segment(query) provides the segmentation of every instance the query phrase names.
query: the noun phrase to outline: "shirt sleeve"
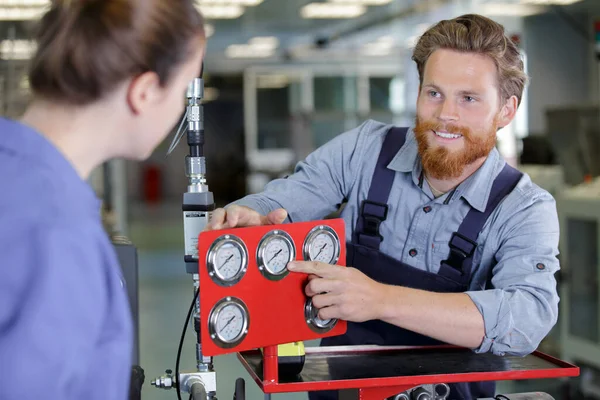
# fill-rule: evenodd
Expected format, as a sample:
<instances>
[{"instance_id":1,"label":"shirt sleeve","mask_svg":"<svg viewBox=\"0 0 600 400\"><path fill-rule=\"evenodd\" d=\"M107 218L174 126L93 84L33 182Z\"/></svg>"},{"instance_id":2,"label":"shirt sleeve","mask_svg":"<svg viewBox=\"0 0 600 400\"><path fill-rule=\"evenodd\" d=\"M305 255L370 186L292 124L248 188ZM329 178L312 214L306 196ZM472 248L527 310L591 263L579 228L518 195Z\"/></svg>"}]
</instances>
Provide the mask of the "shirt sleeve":
<instances>
[{"instance_id":1,"label":"shirt sleeve","mask_svg":"<svg viewBox=\"0 0 600 400\"><path fill-rule=\"evenodd\" d=\"M376 139L377 135L368 135L372 130L373 121L367 121L355 129L342 133L307 156L307 158L296 165L294 173L286 178L277 179L270 182L261 193L249 195L233 203L249 207L264 215L278 208L284 208L288 212L289 220L297 222L323 218L336 210L347 197L360 171L366 145Z\"/></svg>"},{"instance_id":2,"label":"shirt sleeve","mask_svg":"<svg viewBox=\"0 0 600 400\"><path fill-rule=\"evenodd\" d=\"M492 285L493 289L488 290L467 292L483 316L485 327L485 336L481 346L474 351L479 353L490 352L499 355L511 355L524 356L536 350L542 340L557 322L559 299L555 274L560 268L558 258L559 224L555 201L547 192L525 193L522 198L534 199L528 205L512 206L508 207L512 215L500 228L496 238L497 243L496 264L493 269Z\"/></svg>"},{"instance_id":3,"label":"shirt sleeve","mask_svg":"<svg viewBox=\"0 0 600 400\"><path fill-rule=\"evenodd\" d=\"M0 374L7 384L0 385L0 398L35 398L70 399L81 398L81 385L94 361L92 349L98 344L102 321L107 309L106 278L102 272L102 259L99 249L94 248L85 234L77 234L66 229L14 226L10 232L5 227L0 230L0 267L2 274L0 281ZM89 385L102 384L89 381Z\"/></svg>"}]
</instances>

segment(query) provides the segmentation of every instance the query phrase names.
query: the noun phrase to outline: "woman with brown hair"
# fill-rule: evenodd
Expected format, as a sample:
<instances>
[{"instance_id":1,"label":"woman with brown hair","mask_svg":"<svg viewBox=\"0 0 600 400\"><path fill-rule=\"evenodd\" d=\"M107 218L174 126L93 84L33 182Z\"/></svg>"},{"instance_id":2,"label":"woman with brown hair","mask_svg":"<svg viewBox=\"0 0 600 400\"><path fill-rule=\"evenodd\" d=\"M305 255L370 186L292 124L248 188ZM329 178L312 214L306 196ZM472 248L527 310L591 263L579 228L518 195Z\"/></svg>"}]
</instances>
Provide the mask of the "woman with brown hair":
<instances>
[{"instance_id":1,"label":"woman with brown hair","mask_svg":"<svg viewBox=\"0 0 600 400\"><path fill-rule=\"evenodd\" d=\"M0 355L0 373L6 384L0 386L0 398L95 399L114 400L127 398L131 366L132 328L130 313L117 259L101 223L98 200L86 180L93 169L108 160L117 157L135 160L145 160L170 131L182 113L186 87L200 73L205 45L203 21L192 0L53 0L50 9L41 19L37 36L38 49L32 60L29 79L34 98L20 121L0 119L0 184L4 192L0 199Z\"/></svg>"}]
</instances>

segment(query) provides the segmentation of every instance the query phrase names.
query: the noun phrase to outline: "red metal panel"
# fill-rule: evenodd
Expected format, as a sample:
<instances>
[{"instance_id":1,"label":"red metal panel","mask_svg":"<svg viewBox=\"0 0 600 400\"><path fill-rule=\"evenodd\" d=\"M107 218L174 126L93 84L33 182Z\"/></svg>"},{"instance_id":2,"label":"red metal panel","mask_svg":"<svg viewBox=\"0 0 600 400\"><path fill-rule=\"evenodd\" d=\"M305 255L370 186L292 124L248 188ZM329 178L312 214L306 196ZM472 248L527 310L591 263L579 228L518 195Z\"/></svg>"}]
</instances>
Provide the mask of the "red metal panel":
<instances>
[{"instance_id":1,"label":"red metal panel","mask_svg":"<svg viewBox=\"0 0 600 400\"><path fill-rule=\"evenodd\" d=\"M305 296L304 289L308 278L305 274L291 273L279 281L271 281L264 277L258 269L256 251L261 238L267 233L273 230L283 230L291 236L296 248L296 260L303 260L302 248L305 237L312 228L319 225L326 225L335 230L340 240L340 257L337 265L346 265L345 227L343 219L328 220L220 230L203 232L199 235L199 259L201 334L203 355L212 356L292 342L311 340L345 333L347 325L345 321L339 321L333 329L325 334L319 334L310 329L305 320L304 313ZM223 287L214 282L207 272L206 257L210 247L217 238L227 234L234 235L243 240L249 252L248 269L241 281L230 287ZM217 346L210 337L208 327L208 320L211 309L220 300L228 296L233 296L241 299L249 310L250 318L247 337L236 347L227 349Z\"/></svg>"}]
</instances>

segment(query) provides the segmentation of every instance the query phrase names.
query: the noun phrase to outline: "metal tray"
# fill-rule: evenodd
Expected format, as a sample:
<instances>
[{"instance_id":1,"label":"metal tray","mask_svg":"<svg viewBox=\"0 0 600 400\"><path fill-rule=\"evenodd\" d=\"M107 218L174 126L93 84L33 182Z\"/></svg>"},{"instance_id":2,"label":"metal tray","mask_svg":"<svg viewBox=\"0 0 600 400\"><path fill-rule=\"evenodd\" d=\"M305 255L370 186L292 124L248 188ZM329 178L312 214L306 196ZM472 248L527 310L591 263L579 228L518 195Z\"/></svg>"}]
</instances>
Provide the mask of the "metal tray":
<instances>
[{"instance_id":1,"label":"metal tray","mask_svg":"<svg viewBox=\"0 0 600 400\"><path fill-rule=\"evenodd\" d=\"M350 346L338 347L307 347L304 368L298 376L279 376L278 382L264 382L262 354L259 350L238 353L238 357L251 376L265 393L275 393L340 389L353 389L398 386L412 387L427 384L484 381L535 379L579 376L579 367L539 352L535 352L524 357L508 356L498 356L491 354L476 354L468 349L451 346L406 347Z\"/></svg>"}]
</instances>

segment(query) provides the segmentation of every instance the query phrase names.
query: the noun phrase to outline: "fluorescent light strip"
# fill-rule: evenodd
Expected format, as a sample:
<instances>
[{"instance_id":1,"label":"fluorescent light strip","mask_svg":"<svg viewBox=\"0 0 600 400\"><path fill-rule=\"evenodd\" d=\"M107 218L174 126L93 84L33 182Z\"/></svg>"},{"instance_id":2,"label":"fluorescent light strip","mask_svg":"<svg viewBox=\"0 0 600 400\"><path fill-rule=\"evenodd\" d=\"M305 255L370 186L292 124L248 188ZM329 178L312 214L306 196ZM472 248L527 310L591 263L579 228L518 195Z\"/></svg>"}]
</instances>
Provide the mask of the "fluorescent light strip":
<instances>
[{"instance_id":1,"label":"fluorescent light strip","mask_svg":"<svg viewBox=\"0 0 600 400\"><path fill-rule=\"evenodd\" d=\"M40 19L43 14L46 10L44 8L34 7L29 7L25 8L19 7L0 7L0 21L14 21L35 20Z\"/></svg>"},{"instance_id":2,"label":"fluorescent light strip","mask_svg":"<svg viewBox=\"0 0 600 400\"><path fill-rule=\"evenodd\" d=\"M49 0L0 0L0 7L30 7L35 6L39 7L41 6L43 7L51 5Z\"/></svg>"},{"instance_id":3,"label":"fluorescent light strip","mask_svg":"<svg viewBox=\"0 0 600 400\"><path fill-rule=\"evenodd\" d=\"M307 19L326 19L349 18L354 18L366 13L366 9L365 5L353 4L316 3L311 3L301 8L301 17Z\"/></svg>"},{"instance_id":4,"label":"fluorescent light strip","mask_svg":"<svg viewBox=\"0 0 600 400\"><path fill-rule=\"evenodd\" d=\"M249 40L248 43L251 46L255 48L267 49L271 49L272 50L277 48L279 44L278 38L271 36L267 37L255 37Z\"/></svg>"},{"instance_id":5,"label":"fluorescent light strip","mask_svg":"<svg viewBox=\"0 0 600 400\"><path fill-rule=\"evenodd\" d=\"M370 6L376 6L389 4L393 1L391 0L328 0L332 3L343 4L354 4Z\"/></svg>"},{"instance_id":6,"label":"fluorescent light strip","mask_svg":"<svg viewBox=\"0 0 600 400\"><path fill-rule=\"evenodd\" d=\"M526 4L548 5L567 5L575 3L580 1L582 0L521 0L521 3Z\"/></svg>"},{"instance_id":7,"label":"fluorescent light strip","mask_svg":"<svg viewBox=\"0 0 600 400\"><path fill-rule=\"evenodd\" d=\"M256 6L262 3L265 0L198 0L198 5L229 5L250 6Z\"/></svg>"},{"instance_id":8,"label":"fluorescent light strip","mask_svg":"<svg viewBox=\"0 0 600 400\"><path fill-rule=\"evenodd\" d=\"M2 59L17 60L23 60L30 59L33 54L37 49L37 45L35 41L23 40L7 40L9 39L0 41L0 56Z\"/></svg>"},{"instance_id":9,"label":"fluorescent light strip","mask_svg":"<svg viewBox=\"0 0 600 400\"><path fill-rule=\"evenodd\" d=\"M257 48L257 47L245 44L234 44L227 47L225 51L226 56L230 58L266 58L271 56L275 53L273 49L265 48Z\"/></svg>"},{"instance_id":10,"label":"fluorescent light strip","mask_svg":"<svg viewBox=\"0 0 600 400\"><path fill-rule=\"evenodd\" d=\"M536 5L517 4L495 3L481 4L482 10L481 14L488 16L513 16L520 17L532 15L539 14L544 12L544 7Z\"/></svg>"},{"instance_id":11,"label":"fluorescent light strip","mask_svg":"<svg viewBox=\"0 0 600 400\"><path fill-rule=\"evenodd\" d=\"M244 8L238 5L199 5L198 7L201 12L205 18L210 19L235 19L240 17L244 12Z\"/></svg>"}]
</instances>

